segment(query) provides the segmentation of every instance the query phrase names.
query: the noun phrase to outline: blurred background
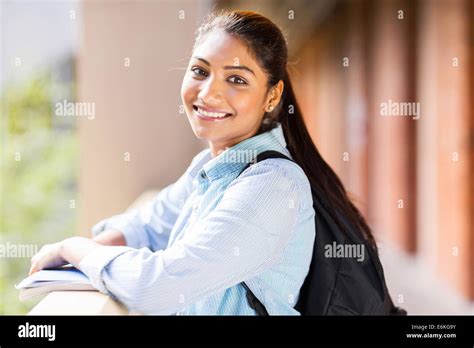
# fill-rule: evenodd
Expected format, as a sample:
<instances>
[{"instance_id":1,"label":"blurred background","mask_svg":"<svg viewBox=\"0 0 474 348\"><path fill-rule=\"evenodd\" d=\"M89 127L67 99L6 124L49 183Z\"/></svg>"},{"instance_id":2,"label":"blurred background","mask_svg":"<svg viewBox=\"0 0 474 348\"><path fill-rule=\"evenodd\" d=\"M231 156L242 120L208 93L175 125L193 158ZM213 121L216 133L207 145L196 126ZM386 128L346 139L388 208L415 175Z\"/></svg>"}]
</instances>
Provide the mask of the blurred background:
<instances>
[{"instance_id":1,"label":"blurred background","mask_svg":"<svg viewBox=\"0 0 474 348\"><path fill-rule=\"evenodd\" d=\"M0 6L1 49L0 76L1 100L0 141L0 314L25 314L35 302L20 303L14 285L26 276L31 255L19 255L18 250L54 242L75 234L89 236L91 226L99 220L125 210L142 193L173 183L188 165L193 156L207 145L195 138L181 106L180 87L199 23L211 10L223 8L259 11L282 27L289 43L291 78L310 133L319 150L341 178L356 203L367 218L377 238L390 292L395 302L413 314L474 314L474 159L473 145L474 37L473 32L474 4L472 0L307 0L213 1L209 0L71 1L2 1ZM67 114L68 103L83 103L83 113Z\"/></svg>"}]
</instances>

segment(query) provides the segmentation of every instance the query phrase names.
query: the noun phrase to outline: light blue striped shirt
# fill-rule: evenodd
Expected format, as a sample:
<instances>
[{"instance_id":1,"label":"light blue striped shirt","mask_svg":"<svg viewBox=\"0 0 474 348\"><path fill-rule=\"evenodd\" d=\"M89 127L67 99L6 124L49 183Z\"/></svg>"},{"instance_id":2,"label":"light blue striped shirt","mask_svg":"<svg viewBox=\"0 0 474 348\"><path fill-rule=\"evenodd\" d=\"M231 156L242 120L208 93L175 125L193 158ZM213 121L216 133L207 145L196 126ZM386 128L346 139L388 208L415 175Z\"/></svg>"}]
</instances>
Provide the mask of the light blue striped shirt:
<instances>
[{"instance_id":1,"label":"light blue striped shirt","mask_svg":"<svg viewBox=\"0 0 474 348\"><path fill-rule=\"evenodd\" d=\"M293 162L283 159L270 159L254 164L237 178L249 160L264 150L275 150L289 156L281 125L272 130L245 140L212 158L209 148L195 156L185 173L173 184L166 187L149 203L132 211L103 220L92 228L95 235L106 229L116 229L124 234L127 246L100 246L84 257L79 266L98 290L117 299L133 311L146 314L227 315L256 315L255 311L248 305L245 290L240 283L244 281L265 306L270 315L300 315L293 307L298 299L299 291L308 272L315 238L314 213L310 184L302 169Z\"/></svg>"}]
</instances>

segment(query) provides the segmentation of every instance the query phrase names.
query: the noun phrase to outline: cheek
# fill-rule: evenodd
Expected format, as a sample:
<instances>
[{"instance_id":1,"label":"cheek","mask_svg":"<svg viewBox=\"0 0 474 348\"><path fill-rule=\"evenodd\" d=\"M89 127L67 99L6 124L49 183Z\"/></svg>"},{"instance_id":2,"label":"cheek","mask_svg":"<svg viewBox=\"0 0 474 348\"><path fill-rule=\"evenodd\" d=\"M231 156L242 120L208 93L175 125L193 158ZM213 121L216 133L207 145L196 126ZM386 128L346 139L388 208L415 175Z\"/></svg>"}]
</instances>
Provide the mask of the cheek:
<instances>
[{"instance_id":1,"label":"cheek","mask_svg":"<svg viewBox=\"0 0 474 348\"><path fill-rule=\"evenodd\" d=\"M240 91L230 91L228 94L228 99L235 109L240 116L248 116L249 118L253 118L258 115L260 110L261 104L261 99L259 94L254 91L238 92Z\"/></svg>"},{"instance_id":2,"label":"cheek","mask_svg":"<svg viewBox=\"0 0 474 348\"><path fill-rule=\"evenodd\" d=\"M181 96L183 101L185 105L185 107L188 106L190 107L190 105L195 98L195 97L197 93L197 88L196 83L188 78L185 77L182 84L181 89Z\"/></svg>"}]
</instances>

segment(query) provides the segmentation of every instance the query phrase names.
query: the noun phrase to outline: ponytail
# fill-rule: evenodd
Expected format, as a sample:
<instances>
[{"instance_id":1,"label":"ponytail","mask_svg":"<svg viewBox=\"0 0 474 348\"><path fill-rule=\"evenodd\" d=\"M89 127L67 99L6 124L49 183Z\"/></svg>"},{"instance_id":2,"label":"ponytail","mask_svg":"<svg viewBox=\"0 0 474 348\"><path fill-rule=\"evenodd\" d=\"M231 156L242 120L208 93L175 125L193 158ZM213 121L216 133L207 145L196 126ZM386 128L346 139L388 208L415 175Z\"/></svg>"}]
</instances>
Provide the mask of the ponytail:
<instances>
[{"instance_id":1,"label":"ponytail","mask_svg":"<svg viewBox=\"0 0 474 348\"><path fill-rule=\"evenodd\" d=\"M315 191L320 199L321 204L326 207L328 212L342 231L346 231L341 216L345 217L345 219L349 224L357 226L362 233L364 237L375 250L377 250L376 242L367 223L362 215L349 198L345 189L342 183L336 174L322 157L313 142L305 125L304 120L296 99L287 71L284 78L284 90L281 103L282 105L277 117L277 121L282 125L283 132L287 143L287 147L293 159L304 171L312 187Z\"/></svg>"}]
</instances>

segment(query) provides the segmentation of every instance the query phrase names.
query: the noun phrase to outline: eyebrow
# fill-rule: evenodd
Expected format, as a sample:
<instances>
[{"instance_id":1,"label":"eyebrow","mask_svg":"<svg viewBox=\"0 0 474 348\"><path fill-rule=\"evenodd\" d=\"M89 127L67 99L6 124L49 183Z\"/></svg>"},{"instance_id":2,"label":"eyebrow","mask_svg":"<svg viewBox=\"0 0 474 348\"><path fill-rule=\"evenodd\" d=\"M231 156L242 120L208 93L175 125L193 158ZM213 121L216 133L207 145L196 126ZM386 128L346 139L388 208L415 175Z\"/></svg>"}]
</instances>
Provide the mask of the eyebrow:
<instances>
[{"instance_id":1,"label":"eyebrow","mask_svg":"<svg viewBox=\"0 0 474 348\"><path fill-rule=\"evenodd\" d=\"M236 69L241 70L245 70L251 73L255 76L256 76L254 71L248 67L246 66L227 65L227 66L222 67L227 70ZM206 64L206 65L211 66L211 65L208 61L203 58L195 56L192 58L195 58L201 61Z\"/></svg>"}]
</instances>

